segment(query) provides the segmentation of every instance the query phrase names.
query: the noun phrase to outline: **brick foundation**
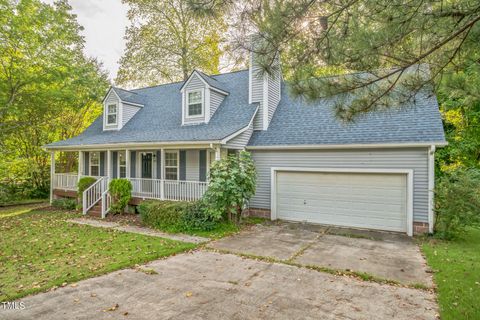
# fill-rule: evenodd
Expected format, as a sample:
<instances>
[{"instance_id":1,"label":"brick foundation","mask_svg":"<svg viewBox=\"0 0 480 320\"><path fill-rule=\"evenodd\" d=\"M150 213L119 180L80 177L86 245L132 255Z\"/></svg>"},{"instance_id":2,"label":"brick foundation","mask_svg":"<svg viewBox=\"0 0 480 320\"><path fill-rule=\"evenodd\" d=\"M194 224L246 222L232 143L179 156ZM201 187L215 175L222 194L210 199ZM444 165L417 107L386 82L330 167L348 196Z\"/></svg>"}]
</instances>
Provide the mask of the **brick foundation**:
<instances>
[{"instance_id":1,"label":"brick foundation","mask_svg":"<svg viewBox=\"0 0 480 320\"><path fill-rule=\"evenodd\" d=\"M60 198L77 198L77 193L76 191L68 190L55 189L54 188L53 193L55 199Z\"/></svg>"},{"instance_id":2,"label":"brick foundation","mask_svg":"<svg viewBox=\"0 0 480 320\"><path fill-rule=\"evenodd\" d=\"M413 233L416 235L427 233L429 232L429 225L428 223L420 222L414 222L413 225Z\"/></svg>"},{"instance_id":3,"label":"brick foundation","mask_svg":"<svg viewBox=\"0 0 480 320\"><path fill-rule=\"evenodd\" d=\"M243 215L247 217L257 217L269 219L271 218L271 210L269 209L254 208L251 208L244 210Z\"/></svg>"}]
</instances>

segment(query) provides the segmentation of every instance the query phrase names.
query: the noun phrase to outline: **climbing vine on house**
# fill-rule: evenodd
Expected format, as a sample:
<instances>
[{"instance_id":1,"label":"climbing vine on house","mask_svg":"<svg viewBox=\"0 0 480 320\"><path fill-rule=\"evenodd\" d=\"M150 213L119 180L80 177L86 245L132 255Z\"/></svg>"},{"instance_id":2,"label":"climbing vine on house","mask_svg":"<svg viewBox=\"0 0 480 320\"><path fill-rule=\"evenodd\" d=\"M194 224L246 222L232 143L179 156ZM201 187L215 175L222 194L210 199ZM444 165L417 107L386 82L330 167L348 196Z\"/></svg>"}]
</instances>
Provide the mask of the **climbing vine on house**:
<instances>
[{"instance_id":1,"label":"climbing vine on house","mask_svg":"<svg viewBox=\"0 0 480 320\"><path fill-rule=\"evenodd\" d=\"M255 194L256 186L256 170L250 152L243 151L236 155L232 155L213 163L210 172L210 181L208 189L204 196L204 200L206 205L205 212L213 218L218 220L222 218L226 218L231 221L240 222L241 214L248 200Z\"/></svg>"}]
</instances>

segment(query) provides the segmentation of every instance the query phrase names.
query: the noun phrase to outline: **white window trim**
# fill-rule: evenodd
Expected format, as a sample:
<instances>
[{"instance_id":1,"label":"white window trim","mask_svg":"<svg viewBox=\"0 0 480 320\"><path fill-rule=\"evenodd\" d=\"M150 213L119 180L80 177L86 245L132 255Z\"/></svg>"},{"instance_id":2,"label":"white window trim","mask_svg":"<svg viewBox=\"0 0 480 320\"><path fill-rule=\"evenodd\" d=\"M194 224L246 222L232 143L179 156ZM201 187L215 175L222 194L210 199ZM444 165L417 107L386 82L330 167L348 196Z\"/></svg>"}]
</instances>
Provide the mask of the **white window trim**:
<instances>
[{"instance_id":1,"label":"white window trim","mask_svg":"<svg viewBox=\"0 0 480 320\"><path fill-rule=\"evenodd\" d=\"M101 160L100 151L93 151L89 153L89 175L92 176L93 176L92 171L92 167L98 167L98 175L96 176L100 176L100 164ZM98 153L98 165L92 165L92 157L94 153Z\"/></svg>"},{"instance_id":2,"label":"white window trim","mask_svg":"<svg viewBox=\"0 0 480 320\"><path fill-rule=\"evenodd\" d=\"M407 181L407 199L406 208L407 236L413 236L413 169L381 169L359 168L320 168L298 167L271 167L271 179L270 183L271 191L270 197L271 203L271 220L277 220L276 208L277 209L276 201L277 173L280 171L312 172L355 173L374 173L397 174L405 174Z\"/></svg>"},{"instance_id":3,"label":"white window trim","mask_svg":"<svg viewBox=\"0 0 480 320\"><path fill-rule=\"evenodd\" d=\"M163 173L162 177L167 181L179 181L179 173L180 165L179 154L179 150L165 150L164 154L165 160L164 162L163 160L164 165L163 169L162 167ZM166 176L166 168L176 168L173 166L167 166L166 163L166 154L168 153L175 153L177 157L177 167L176 165L177 171L177 179L175 180L167 179Z\"/></svg>"},{"instance_id":4,"label":"white window trim","mask_svg":"<svg viewBox=\"0 0 480 320\"><path fill-rule=\"evenodd\" d=\"M185 118L188 119L192 119L204 117L205 113L205 94L204 89L197 89L193 90L187 90L185 94ZM190 93L194 93L196 92L200 92L201 96L202 111L201 114L197 115L189 115L189 104L190 106L189 99L189 95Z\"/></svg>"},{"instance_id":5,"label":"white window trim","mask_svg":"<svg viewBox=\"0 0 480 320\"><path fill-rule=\"evenodd\" d=\"M106 113L105 122L106 126L114 126L118 125L119 111L119 107L118 103L107 103L106 106L105 115ZM115 120L116 120L115 123L109 123L109 115L116 115ZM114 113L109 113L109 106L115 106L116 112Z\"/></svg>"}]
</instances>

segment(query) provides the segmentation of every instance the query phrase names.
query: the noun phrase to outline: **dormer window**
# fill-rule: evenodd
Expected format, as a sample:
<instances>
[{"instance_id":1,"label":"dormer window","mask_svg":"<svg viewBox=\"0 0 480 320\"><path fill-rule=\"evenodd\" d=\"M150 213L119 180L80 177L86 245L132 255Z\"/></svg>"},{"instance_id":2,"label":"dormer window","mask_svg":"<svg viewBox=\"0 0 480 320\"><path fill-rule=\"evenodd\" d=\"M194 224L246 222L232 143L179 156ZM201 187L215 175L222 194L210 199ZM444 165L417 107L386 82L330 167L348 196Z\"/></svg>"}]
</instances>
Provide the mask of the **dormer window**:
<instances>
[{"instance_id":1,"label":"dormer window","mask_svg":"<svg viewBox=\"0 0 480 320\"><path fill-rule=\"evenodd\" d=\"M204 112L203 101L203 91L201 90L197 90L193 91L188 91L187 94L187 117L199 117L203 116Z\"/></svg>"},{"instance_id":2,"label":"dormer window","mask_svg":"<svg viewBox=\"0 0 480 320\"><path fill-rule=\"evenodd\" d=\"M107 125L116 125L117 123L118 113L118 109L116 104L111 104L107 105Z\"/></svg>"}]
</instances>

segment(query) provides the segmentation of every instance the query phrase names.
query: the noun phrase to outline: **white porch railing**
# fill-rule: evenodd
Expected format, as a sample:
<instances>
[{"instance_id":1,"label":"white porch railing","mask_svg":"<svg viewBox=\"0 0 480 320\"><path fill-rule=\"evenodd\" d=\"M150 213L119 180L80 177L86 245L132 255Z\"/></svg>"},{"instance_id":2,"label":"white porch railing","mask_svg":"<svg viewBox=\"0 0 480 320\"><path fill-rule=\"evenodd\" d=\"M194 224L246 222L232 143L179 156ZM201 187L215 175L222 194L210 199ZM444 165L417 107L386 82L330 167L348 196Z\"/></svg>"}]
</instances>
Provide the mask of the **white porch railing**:
<instances>
[{"instance_id":1,"label":"white porch railing","mask_svg":"<svg viewBox=\"0 0 480 320\"><path fill-rule=\"evenodd\" d=\"M208 188L208 182L192 181L183 181L167 180L155 179L133 178L129 178L132 184L132 196L140 198L149 199L171 200L178 201L192 201L200 199Z\"/></svg>"},{"instance_id":2,"label":"white porch railing","mask_svg":"<svg viewBox=\"0 0 480 320\"><path fill-rule=\"evenodd\" d=\"M101 177L93 184L83 192L83 200L82 207L84 216L96 203L102 199L103 193L107 191L108 187L109 179L108 177Z\"/></svg>"},{"instance_id":3,"label":"white porch railing","mask_svg":"<svg viewBox=\"0 0 480 320\"><path fill-rule=\"evenodd\" d=\"M101 209L102 218L105 218L106 214L110 211L111 200L111 196L109 193L108 187L102 194L101 201L102 199L102 211Z\"/></svg>"},{"instance_id":4,"label":"white porch railing","mask_svg":"<svg viewBox=\"0 0 480 320\"><path fill-rule=\"evenodd\" d=\"M165 180L164 183L164 196L166 200L194 201L200 199L206 191L208 187L207 182L191 181L173 181Z\"/></svg>"},{"instance_id":5,"label":"white porch railing","mask_svg":"<svg viewBox=\"0 0 480 320\"><path fill-rule=\"evenodd\" d=\"M132 184L132 196L137 198L148 199L170 200L175 201L194 201L200 199L204 194L208 187L208 183L199 181L184 181L138 178L128 178ZM108 177L94 177L98 179L94 184L84 191L83 196L83 213L86 214L88 210L92 208L98 201L102 200L102 216L104 216L109 212L111 199L108 190L108 184L110 180ZM52 180L54 189L77 191L78 175L70 173L55 173Z\"/></svg>"},{"instance_id":6,"label":"white porch railing","mask_svg":"<svg viewBox=\"0 0 480 320\"><path fill-rule=\"evenodd\" d=\"M78 175L74 173L55 173L52 180L54 190L55 189L70 190L74 191L77 190Z\"/></svg>"}]
</instances>

